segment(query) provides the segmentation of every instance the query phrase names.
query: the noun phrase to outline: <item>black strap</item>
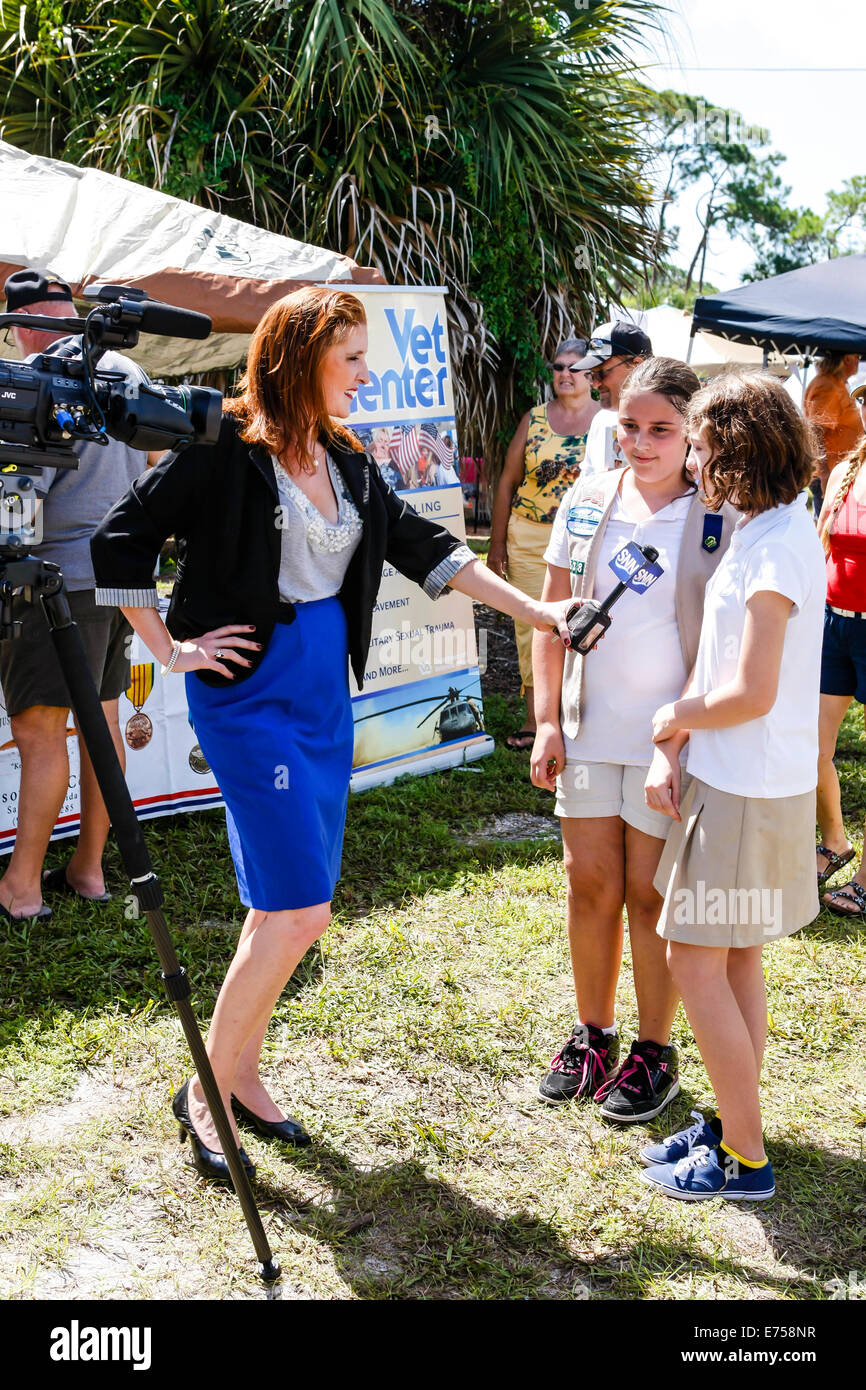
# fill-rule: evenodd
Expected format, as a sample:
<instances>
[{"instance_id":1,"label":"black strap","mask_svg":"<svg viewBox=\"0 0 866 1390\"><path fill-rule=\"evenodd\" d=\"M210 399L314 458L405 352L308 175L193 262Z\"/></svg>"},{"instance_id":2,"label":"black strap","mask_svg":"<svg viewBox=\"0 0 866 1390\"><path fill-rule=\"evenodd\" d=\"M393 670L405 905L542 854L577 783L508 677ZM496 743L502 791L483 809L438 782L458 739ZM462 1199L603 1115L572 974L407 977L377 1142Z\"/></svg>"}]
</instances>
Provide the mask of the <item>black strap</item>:
<instances>
[{"instance_id":1,"label":"black strap","mask_svg":"<svg viewBox=\"0 0 866 1390\"><path fill-rule=\"evenodd\" d=\"M175 1002L190 997L191 991L186 970L181 966L177 973L170 975L160 972L168 998Z\"/></svg>"}]
</instances>

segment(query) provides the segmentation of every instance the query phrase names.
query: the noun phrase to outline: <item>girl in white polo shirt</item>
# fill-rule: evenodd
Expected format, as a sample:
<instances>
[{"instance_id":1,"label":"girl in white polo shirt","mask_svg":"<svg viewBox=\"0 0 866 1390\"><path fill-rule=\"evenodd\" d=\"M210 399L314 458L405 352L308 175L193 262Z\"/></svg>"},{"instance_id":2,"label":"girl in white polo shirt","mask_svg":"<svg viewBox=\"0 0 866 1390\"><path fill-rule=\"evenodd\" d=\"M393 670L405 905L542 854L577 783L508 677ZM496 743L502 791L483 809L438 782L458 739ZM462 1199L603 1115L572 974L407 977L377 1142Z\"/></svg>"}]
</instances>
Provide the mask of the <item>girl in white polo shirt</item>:
<instances>
[{"instance_id":1,"label":"girl in white polo shirt","mask_svg":"<svg viewBox=\"0 0 866 1390\"><path fill-rule=\"evenodd\" d=\"M575 1100L597 1101L605 1118L624 1123L643 1122L658 1114L678 1094L678 1056L669 1034L679 1000L655 928L662 901L652 883L671 820L645 804L644 785L650 764L668 788L671 810L679 801L679 762L670 767L663 749L654 755L650 723L655 708L680 693L697 654L705 585L725 547L736 517L729 507L723 515L709 514L685 465L684 409L699 383L689 366L671 359L652 358L634 368L621 389L618 438L629 466L577 481L560 506L545 556L548 566L544 593L579 600L605 598L617 581L608 563L629 543L655 546L663 573L646 593L626 592L618 603L607 637L587 657L556 651L544 633L533 649L538 730L531 758L532 782L556 791L556 813L560 816L568 885L568 931L578 1011L578 1024L556 1054L537 1094L550 1105ZM622 954L624 906L627 910L638 1011L638 1032L626 1057L621 1057L614 1008Z\"/></svg>"},{"instance_id":2,"label":"girl in white polo shirt","mask_svg":"<svg viewBox=\"0 0 866 1390\"><path fill-rule=\"evenodd\" d=\"M718 1116L642 1150L645 1181L669 1196L694 1201L720 1196L729 1200L758 1201L774 1195L774 1177L764 1150L758 1084L768 1022L761 947L812 922L819 909L813 861L818 745L819 686L826 577L822 546L800 493L812 477L814 457L811 430L776 377L757 375L719 378L692 398L687 417L688 435L710 506L731 501L744 514L708 587L696 667L683 698L656 711L653 738L674 757L689 739L688 770L692 779L660 861L654 884L665 897L657 931L668 943L668 960L716 1096ZM665 812L664 787L647 785L647 802Z\"/></svg>"}]
</instances>

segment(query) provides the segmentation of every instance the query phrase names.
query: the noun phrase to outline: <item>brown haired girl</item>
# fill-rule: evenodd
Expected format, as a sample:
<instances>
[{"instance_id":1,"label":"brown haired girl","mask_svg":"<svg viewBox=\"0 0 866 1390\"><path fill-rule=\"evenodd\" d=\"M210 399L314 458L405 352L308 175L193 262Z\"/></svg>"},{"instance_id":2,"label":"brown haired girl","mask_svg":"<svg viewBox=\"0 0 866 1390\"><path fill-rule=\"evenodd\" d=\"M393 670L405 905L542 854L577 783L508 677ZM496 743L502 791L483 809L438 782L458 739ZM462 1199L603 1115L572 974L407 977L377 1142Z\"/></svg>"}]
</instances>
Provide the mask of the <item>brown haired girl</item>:
<instances>
[{"instance_id":1,"label":"brown haired girl","mask_svg":"<svg viewBox=\"0 0 866 1390\"><path fill-rule=\"evenodd\" d=\"M821 677L817 814L822 839L817 851L818 889L855 856L855 851L847 839L843 821L839 780L833 761L839 729L852 699L866 704L866 468L866 436L855 450L832 471L818 525L827 560L827 589ZM837 915L860 916L866 912L866 890L862 867L847 883L824 894L821 901ZM866 385L852 392L866 430Z\"/></svg>"},{"instance_id":2,"label":"brown haired girl","mask_svg":"<svg viewBox=\"0 0 866 1390\"><path fill-rule=\"evenodd\" d=\"M368 381L366 323L361 301L340 289L312 286L285 297L267 311L253 337L240 397L227 403L218 443L167 456L110 512L93 539L94 566L104 601L118 604L167 672L184 672L191 719L226 802L229 838L241 899L249 910L216 1006L206 1046L226 1108L263 1135L297 1145L310 1141L298 1123L284 1117L259 1077L259 1055L272 1009L299 960L329 923L331 898L338 875L354 741L347 662L362 685L377 591L386 560L435 599L450 586L568 639L561 606L531 600L483 567L447 530L419 516L386 485L377 466L344 424L359 386ZM197 1076L174 1095L173 1111L192 1144L197 1167L205 1176L227 1178L227 1167ZM165 627L159 614L152 570L162 544L171 533L178 539L178 574Z\"/></svg>"},{"instance_id":3,"label":"brown haired girl","mask_svg":"<svg viewBox=\"0 0 866 1390\"><path fill-rule=\"evenodd\" d=\"M680 759L652 749L651 718L658 704L680 693L696 656L705 585L725 548L736 517L729 508L725 516L709 516L687 469L683 414L699 380L687 365L667 358L651 358L631 371L620 391L618 441L630 466L578 480L562 502L547 551L546 598L603 599L616 582L608 563L629 542L654 545L664 572L646 595L625 594L604 642L584 659L572 652L565 658L542 638L533 650L539 722L531 763L533 783L555 790L568 882L568 929L579 1021L539 1085L539 1097L551 1105L578 1098L597 1101L605 1118L625 1123L643 1122L657 1115L679 1093L678 1055L669 1038L678 998L655 927L662 901L652 882L680 795ZM627 911L638 1011L638 1035L622 1060L614 1010L622 954L624 906ZM655 805L647 805L644 786L649 775L655 791Z\"/></svg>"},{"instance_id":4,"label":"brown haired girl","mask_svg":"<svg viewBox=\"0 0 866 1390\"><path fill-rule=\"evenodd\" d=\"M817 915L818 904L810 853L814 834L819 672L825 580L822 550L801 493L812 476L814 456L811 431L777 378L760 376L719 378L692 398L687 417L689 437L709 506L717 509L727 500L743 513L728 549L707 586L697 663L686 695L656 711L653 738L675 756L689 739L688 770L692 780L662 855L654 882L664 901L657 931L668 943L668 960L716 1097L719 1114L642 1151L644 1181L668 1196L685 1200L762 1201L775 1193L773 1172L764 1150L758 1086L768 1023L761 947L800 929Z\"/></svg>"}]
</instances>

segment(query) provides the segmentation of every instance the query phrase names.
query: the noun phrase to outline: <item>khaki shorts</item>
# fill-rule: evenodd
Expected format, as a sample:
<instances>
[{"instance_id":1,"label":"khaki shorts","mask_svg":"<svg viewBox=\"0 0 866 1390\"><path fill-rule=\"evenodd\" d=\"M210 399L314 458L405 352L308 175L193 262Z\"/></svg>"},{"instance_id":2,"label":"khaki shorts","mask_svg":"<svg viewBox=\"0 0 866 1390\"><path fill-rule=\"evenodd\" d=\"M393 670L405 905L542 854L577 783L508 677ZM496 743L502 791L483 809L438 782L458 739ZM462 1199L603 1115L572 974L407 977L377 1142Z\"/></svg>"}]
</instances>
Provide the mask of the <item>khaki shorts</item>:
<instances>
[{"instance_id":1,"label":"khaki shorts","mask_svg":"<svg viewBox=\"0 0 866 1390\"><path fill-rule=\"evenodd\" d=\"M743 948L763 945L801 929L817 916L819 909L814 861L816 795L814 791L790 797L748 798L714 789L695 777L681 803L681 822L674 822L653 882L664 901L656 930L665 939L696 945Z\"/></svg>"},{"instance_id":2,"label":"khaki shorts","mask_svg":"<svg viewBox=\"0 0 866 1390\"><path fill-rule=\"evenodd\" d=\"M644 787L649 767L608 763L596 763L567 760L565 769L556 782L555 814L563 818L599 818L617 816L637 830L663 840L678 823L646 805ZM690 780L688 774L683 770L681 791L683 796Z\"/></svg>"},{"instance_id":3,"label":"khaki shorts","mask_svg":"<svg viewBox=\"0 0 866 1390\"><path fill-rule=\"evenodd\" d=\"M70 696L40 603L26 603L21 595L13 598L13 618L21 623L20 637L0 642L0 681L4 703L10 718L34 706L70 707ZM78 627L84 648L87 664L102 702L117 699L130 683L129 640L133 630L118 608L96 606L93 589L68 593L72 618Z\"/></svg>"}]
</instances>

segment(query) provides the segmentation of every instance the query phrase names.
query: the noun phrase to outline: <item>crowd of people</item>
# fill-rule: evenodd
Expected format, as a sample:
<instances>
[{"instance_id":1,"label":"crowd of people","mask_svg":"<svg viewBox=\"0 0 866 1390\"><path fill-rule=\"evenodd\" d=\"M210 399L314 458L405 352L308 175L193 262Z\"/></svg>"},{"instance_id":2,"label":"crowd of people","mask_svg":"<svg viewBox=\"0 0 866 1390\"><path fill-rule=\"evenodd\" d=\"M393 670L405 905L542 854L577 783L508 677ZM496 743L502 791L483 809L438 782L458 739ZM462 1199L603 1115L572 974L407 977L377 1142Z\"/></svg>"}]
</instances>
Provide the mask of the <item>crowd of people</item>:
<instances>
[{"instance_id":1,"label":"crowd of people","mask_svg":"<svg viewBox=\"0 0 866 1390\"><path fill-rule=\"evenodd\" d=\"M151 458L116 444L75 473L44 476L41 553L63 567L99 693L122 759L116 700L128 682L128 635L134 629L168 676L184 676L191 723L225 800L228 838L245 919L210 1025L206 1049L231 1122L292 1146L311 1139L267 1092L258 1066L270 1014L299 960L326 927L340 868L353 742L348 668L362 687L379 579L387 562L434 599L453 588L514 617L527 716L509 746L530 749L531 781L555 793L567 883L567 923L578 1018L537 1088L544 1103L590 1102L612 1123L647 1123L679 1094L679 1058L670 1034L681 999L714 1090L716 1110L639 1153L647 1183L671 1198L761 1201L775 1191L762 1133L759 1084L766 1030L762 948L811 922L823 902L841 915L866 913L864 868L835 890L827 882L855 856L845 832L832 751L849 702L866 698L865 391L854 391L860 434L852 439L843 393L851 361L829 362L807 404L823 421L819 434L772 375L726 375L702 386L688 365L656 355L642 330L622 321L562 343L553 359L553 399L526 413L513 438L496 498L487 566L445 528L420 516L399 492L452 481L451 437L382 429L360 439L345 423L367 374L367 327L361 301L341 288L306 287L271 305L254 333L238 394L226 401L218 442ZM82 748L82 836L67 864L44 875L41 865L68 780L65 744L69 697L42 624L20 602L27 640L0 647L0 674L22 765L18 841L0 885L0 910L9 921L51 915L42 892L108 901L100 864L109 822ZM585 655L572 649L567 618L612 588L611 568L653 546L645 593L628 592L606 637ZM203 1176L226 1179L229 1170L197 1075L178 1089L171 1106ZM7 309L58 316L74 313L68 285L27 270L6 281ZM615 1010L626 913L637 1007L636 1034L624 1056ZM153 575L167 537L178 543L178 576L164 622ZM15 328L21 354L46 351L54 335ZM803 499L817 475L823 504L816 528ZM822 839L813 865L816 792Z\"/></svg>"}]
</instances>

